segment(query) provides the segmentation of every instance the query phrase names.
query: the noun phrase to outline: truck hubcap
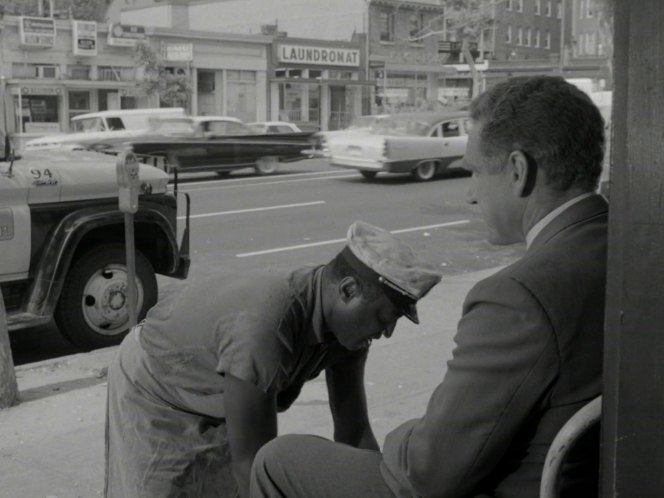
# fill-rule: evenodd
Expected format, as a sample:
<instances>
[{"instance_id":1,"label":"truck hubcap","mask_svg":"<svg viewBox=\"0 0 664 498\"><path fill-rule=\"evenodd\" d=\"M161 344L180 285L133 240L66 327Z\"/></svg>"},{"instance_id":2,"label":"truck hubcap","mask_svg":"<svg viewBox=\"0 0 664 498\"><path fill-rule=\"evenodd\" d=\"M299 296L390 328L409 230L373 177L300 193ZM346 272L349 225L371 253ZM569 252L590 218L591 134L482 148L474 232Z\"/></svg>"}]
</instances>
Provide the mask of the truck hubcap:
<instances>
[{"instance_id":1,"label":"truck hubcap","mask_svg":"<svg viewBox=\"0 0 664 498\"><path fill-rule=\"evenodd\" d=\"M103 335L114 335L122 332L126 329L128 318L127 287L127 274L125 266L116 264L107 266L94 273L90 278L84 288L82 299L82 308L85 321L96 332ZM137 310L141 309L143 298L143 290L138 279L136 279L137 293Z\"/></svg>"}]
</instances>

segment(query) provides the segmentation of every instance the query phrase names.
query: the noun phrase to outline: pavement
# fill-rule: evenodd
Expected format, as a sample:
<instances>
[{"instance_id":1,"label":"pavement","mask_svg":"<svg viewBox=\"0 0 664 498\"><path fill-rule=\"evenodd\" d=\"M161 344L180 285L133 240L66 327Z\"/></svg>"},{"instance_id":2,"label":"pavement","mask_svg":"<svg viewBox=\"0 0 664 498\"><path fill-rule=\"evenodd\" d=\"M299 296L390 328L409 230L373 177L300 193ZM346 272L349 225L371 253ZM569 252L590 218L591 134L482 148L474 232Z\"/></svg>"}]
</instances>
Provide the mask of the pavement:
<instances>
[{"instance_id":1,"label":"pavement","mask_svg":"<svg viewBox=\"0 0 664 498\"><path fill-rule=\"evenodd\" d=\"M117 348L113 347L20 366L16 370L21 402L17 405L0 411L0 498L77 498L102 496L104 477L104 428L107 367ZM464 297L475 282L495 272L498 268L444 278L418 305L421 324L417 326L406 320L399 320L394 337L373 342L365 374L370 417L377 438L380 444L387 433L403 421L423 415L430 394L443 377L453 346L453 340ZM306 384L300 397L288 411L279 415L279 433L310 433L332 438L332 426L324 379L320 377Z\"/></svg>"}]
</instances>

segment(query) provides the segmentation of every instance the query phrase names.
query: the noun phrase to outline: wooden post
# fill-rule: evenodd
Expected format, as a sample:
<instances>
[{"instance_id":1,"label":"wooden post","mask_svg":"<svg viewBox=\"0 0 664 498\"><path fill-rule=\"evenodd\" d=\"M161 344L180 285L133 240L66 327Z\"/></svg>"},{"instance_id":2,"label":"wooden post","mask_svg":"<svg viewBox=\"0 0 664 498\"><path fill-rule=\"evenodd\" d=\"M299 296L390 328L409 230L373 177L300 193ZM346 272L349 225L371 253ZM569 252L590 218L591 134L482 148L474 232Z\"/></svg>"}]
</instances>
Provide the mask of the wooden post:
<instances>
[{"instance_id":1,"label":"wooden post","mask_svg":"<svg viewBox=\"0 0 664 498\"><path fill-rule=\"evenodd\" d=\"M609 246L604 375L605 386L602 425L602 497L661 497L664 489L664 422L664 258L664 95L664 65L662 61L664 50L664 3L659 0L617 0L615 5L613 134L610 185Z\"/></svg>"},{"instance_id":2,"label":"wooden post","mask_svg":"<svg viewBox=\"0 0 664 498\"><path fill-rule=\"evenodd\" d=\"M6 315L3 298L0 291L0 409L15 405L18 401L18 391L15 374L8 333Z\"/></svg>"}]
</instances>

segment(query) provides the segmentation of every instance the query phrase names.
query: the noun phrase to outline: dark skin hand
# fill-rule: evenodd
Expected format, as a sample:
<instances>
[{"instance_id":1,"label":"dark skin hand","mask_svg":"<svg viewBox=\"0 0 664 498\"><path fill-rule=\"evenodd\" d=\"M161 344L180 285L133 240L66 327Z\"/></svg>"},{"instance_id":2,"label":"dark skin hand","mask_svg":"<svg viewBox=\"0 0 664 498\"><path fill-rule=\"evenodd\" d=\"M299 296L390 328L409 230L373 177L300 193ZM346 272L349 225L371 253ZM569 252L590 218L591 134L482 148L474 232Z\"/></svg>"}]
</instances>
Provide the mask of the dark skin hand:
<instances>
[{"instance_id":1,"label":"dark skin hand","mask_svg":"<svg viewBox=\"0 0 664 498\"><path fill-rule=\"evenodd\" d=\"M262 446L277 435L277 420L276 395L265 393L250 383L227 374L224 377L224 401L228 431L228 437L231 451L234 473L241 497L247 497L249 493L249 478L252 463L257 452Z\"/></svg>"},{"instance_id":2,"label":"dark skin hand","mask_svg":"<svg viewBox=\"0 0 664 498\"><path fill-rule=\"evenodd\" d=\"M361 449L378 450L379 447L371 428L368 416L364 379L365 357L360 360L351 362L340 362L326 369L326 377L330 407L334 423L334 437L335 441L347 444Z\"/></svg>"}]
</instances>

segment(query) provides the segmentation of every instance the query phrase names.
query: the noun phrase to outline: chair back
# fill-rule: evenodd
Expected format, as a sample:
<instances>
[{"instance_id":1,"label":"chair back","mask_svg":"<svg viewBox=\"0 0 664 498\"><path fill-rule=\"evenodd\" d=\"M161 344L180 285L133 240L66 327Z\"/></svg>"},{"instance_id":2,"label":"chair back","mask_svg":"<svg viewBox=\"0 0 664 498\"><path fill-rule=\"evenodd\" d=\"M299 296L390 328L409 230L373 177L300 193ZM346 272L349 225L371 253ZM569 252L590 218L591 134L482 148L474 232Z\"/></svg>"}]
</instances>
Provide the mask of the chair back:
<instances>
[{"instance_id":1,"label":"chair back","mask_svg":"<svg viewBox=\"0 0 664 498\"><path fill-rule=\"evenodd\" d=\"M561 427L548 450L544 465L540 487L540 498L558 498L560 487L562 465L568 451L573 447L575 442L591 427L601 419L601 410L602 396L600 395L582 407Z\"/></svg>"}]
</instances>

